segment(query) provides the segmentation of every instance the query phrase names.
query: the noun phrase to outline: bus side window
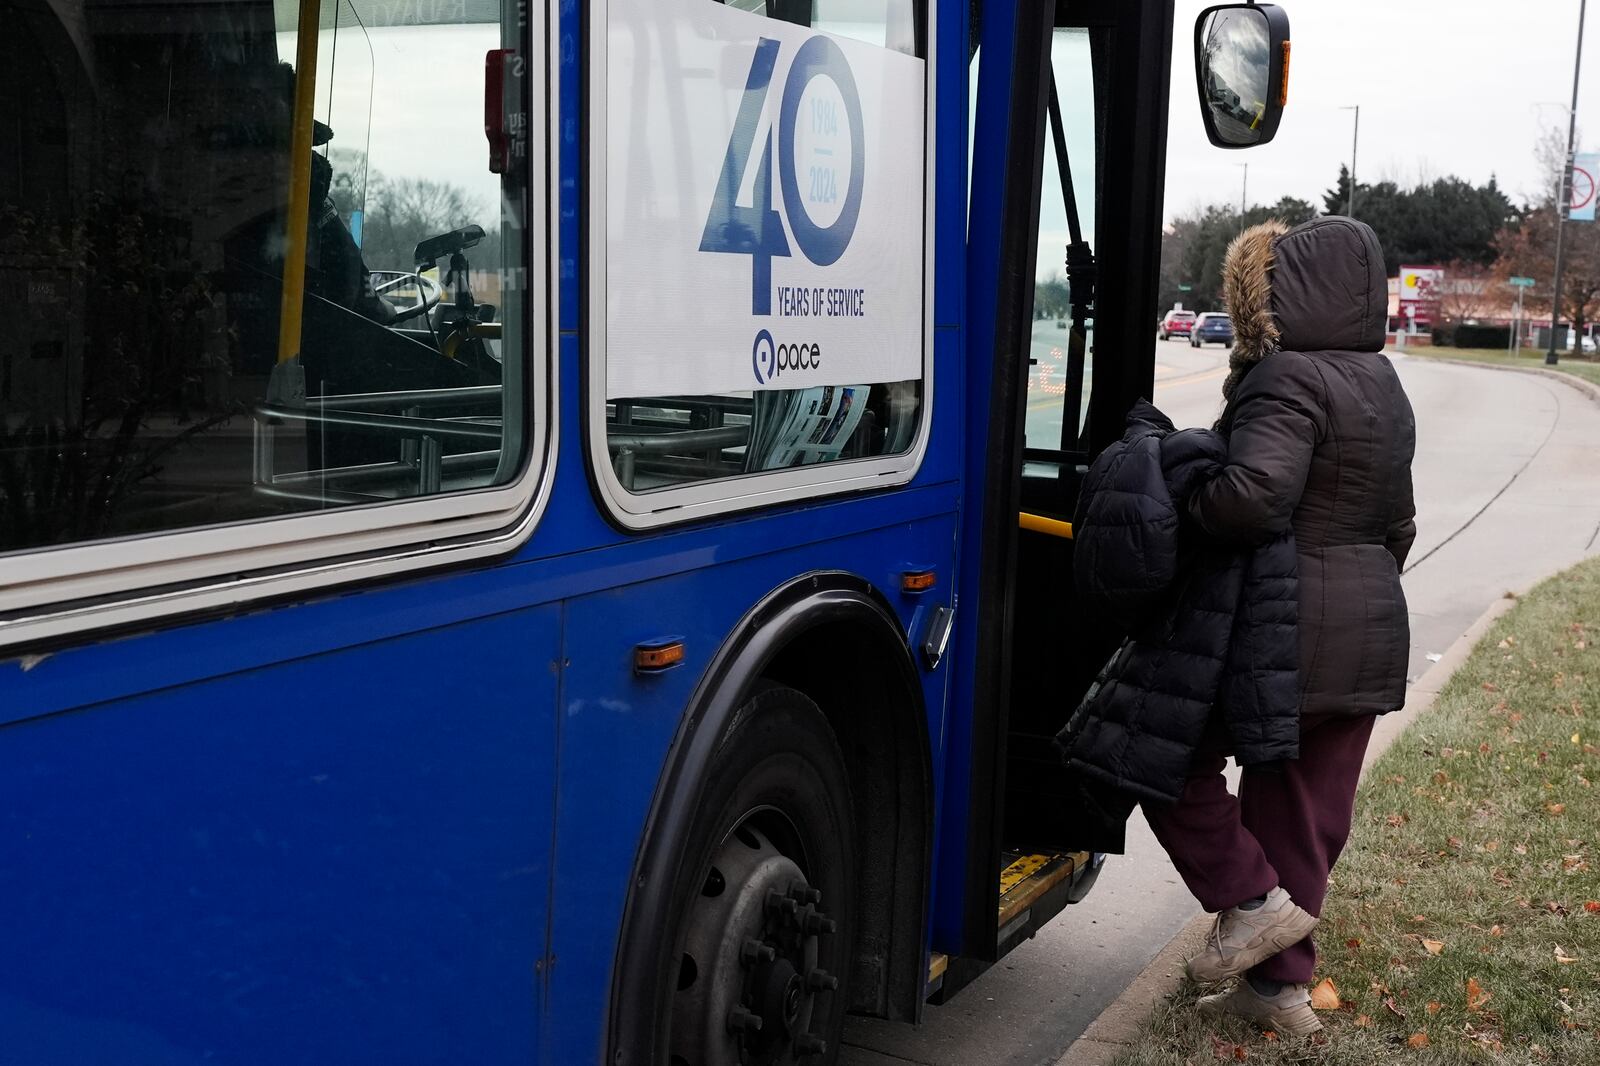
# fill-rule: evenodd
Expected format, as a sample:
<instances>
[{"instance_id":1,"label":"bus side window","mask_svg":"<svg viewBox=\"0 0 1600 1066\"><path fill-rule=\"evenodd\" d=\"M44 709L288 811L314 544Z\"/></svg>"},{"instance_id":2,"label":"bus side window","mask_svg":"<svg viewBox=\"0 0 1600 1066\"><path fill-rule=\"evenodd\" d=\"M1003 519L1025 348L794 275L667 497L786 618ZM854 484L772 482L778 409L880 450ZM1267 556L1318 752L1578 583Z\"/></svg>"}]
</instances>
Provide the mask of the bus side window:
<instances>
[{"instance_id":1,"label":"bus side window","mask_svg":"<svg viewBox=\"0 0 1600 1066\"><path fill-rule=\"evenodd\" d=\"M378 0L322 0L316 26L299 26L301 3L224 2L221 7L91 7L69 21L46 6L10 6L0 65L29 75L0 79L0 103L12 117L0 134L0 293L10 313L0 344L0 551L73 544L115 536L173 531L504 485L520 475L527 441L521 179L487 171L482 120L485 51L519 44L515 2L399 10ZM301 31L316 34L316 50L302 49Z\"/></svg>"}]
</instances>

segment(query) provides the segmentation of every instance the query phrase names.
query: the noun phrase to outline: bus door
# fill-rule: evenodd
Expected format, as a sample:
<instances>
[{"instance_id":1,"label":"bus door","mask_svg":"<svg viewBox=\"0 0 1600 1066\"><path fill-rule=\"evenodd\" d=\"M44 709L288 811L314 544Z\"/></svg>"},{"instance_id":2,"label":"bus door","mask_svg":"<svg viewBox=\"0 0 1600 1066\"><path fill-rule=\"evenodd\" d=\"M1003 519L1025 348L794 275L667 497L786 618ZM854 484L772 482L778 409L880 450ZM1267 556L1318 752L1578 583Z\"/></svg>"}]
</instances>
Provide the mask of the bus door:
<instances>
[{"instance_id":1,"label":"bus door","mask_svg":"<svg viewBox=\"0 0 1600 1066\"><path fill-rule=\"evenodd\" d=\"M1053 739L1115 644L1116 635L1074 607L1071 517L1091 457L1121 434L1123 412L1153 385L1153 353L1145 311L1155 300L1168 88L1166 42L1149 25L1165 16L1159 4L1061 3L1039 37L1048 44L1039 62L1043 89L1034 170L1038 173L1034 255L1017 294L1032 310L1020 319L1020 449L1003 844L1014 853L1066 851L1092 871L1097 860L1085 854L1118 849L1116 835L1097 831L1065 785Z\"/></svg>"},{"instance_id":2,"label":"bus door","mask_svg":"<svg viewBox=\"0 0 1600 1066\"><path fill-rule=\"evenodd\" d=\"M977 660L993 673L978 675L973 753L973 793L963 953L998 958L1087 891L1105 851L1121 851L1121 825L1100 819L1079 800L1052 742L1121 636L1075 607L1071 518L1091 458L1121 435L1127 408L1154 390L1153 329L1159 267L1173 15L1170 2L1117 3L1112 0L1059 0L1017 7L1014 26L979 29L976 159L998 160L999 181L974 175L972 242L986 225L997 229L993 332L982 563L984 634L978 637ZM1267 45L1287 45L1287 21L1278 8L1240 8L1202 14L1195 38L1209 85L1225 67L1234 79L1243 40L1229 34L1260 31L1256 54L1268 56L1276 90L1286 66ZM1243 137L1230 139L1214 109L1201 108L1209 137L1222 148L1265 143L1275 130L1282 94L1276 91ZM974 331L988 325L979 300ZM1264 88L1270 71L1256 72Z\"/></svg>"}]
</instances>

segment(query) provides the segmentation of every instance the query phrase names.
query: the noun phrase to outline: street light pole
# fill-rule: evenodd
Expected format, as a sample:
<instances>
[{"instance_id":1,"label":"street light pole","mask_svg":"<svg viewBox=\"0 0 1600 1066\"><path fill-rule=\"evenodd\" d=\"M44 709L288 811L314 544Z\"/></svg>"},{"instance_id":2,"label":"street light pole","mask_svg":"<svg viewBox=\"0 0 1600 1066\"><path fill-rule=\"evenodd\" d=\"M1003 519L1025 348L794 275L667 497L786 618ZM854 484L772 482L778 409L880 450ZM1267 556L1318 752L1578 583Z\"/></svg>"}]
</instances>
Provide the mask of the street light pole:
<instances>
[{"instance_id":1,"label":"street light pole","mask_svg":"<svg viewBox=\"0 0 1600 1066\"><path fill-rule=\"evenodd\" d=\"M1246 227L1248 163L1234 164L1243 168L1242 184L1241 188L1240 229L1241 234Z\"/></svg>"},{"instance_id":2,"label":"street light pole","mask_svg":"<svg viewBox=\"0 0 1600 1066\"><path fill-rule=\"evenodd\" d=\"M1551 330L1545 361L1546 365L1558 365L1557 345L1564 264L1564 233L1570 211L1572 170L1574 163L1576 120L1586 6L1586 0L1581 0L1575 58L1572 103L1569 113L1569 133L1557 205L1558 215Z\"/></svg>"},{"instance_id":3,"label":"street light pole","mask_svg":"<svg viewBox=\"0 0 1600 1066\"><path fill-rule=\"evenodd\" d=\"M1354 126L1352 148L1352 155L1349 173L1349 184L1347 204L1347 216L1354 218L1354 206L1356 194L1356 172L1357 154L1359 139L1359 123L1360 105L1351 105L1339 108L1343 110L1352 110L1354 114Z\"/></svg>"}]
</instances>

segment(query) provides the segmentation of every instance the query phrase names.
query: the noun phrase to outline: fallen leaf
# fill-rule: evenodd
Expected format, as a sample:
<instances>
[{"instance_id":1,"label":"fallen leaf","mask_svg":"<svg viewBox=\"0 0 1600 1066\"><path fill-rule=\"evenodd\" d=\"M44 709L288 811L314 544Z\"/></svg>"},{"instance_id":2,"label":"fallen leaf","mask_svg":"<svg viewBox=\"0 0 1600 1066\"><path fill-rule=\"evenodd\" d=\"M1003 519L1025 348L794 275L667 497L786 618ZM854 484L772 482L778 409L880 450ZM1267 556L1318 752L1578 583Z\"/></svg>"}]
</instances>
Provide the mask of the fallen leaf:
<instances>
[{"instance_id":1,"label":"fallen leaf","mask_svg":"<svg viewBox=\"0 0 1600 1066\"><path fill-rule=\"evenodd\" d=\"M1421 942L1426 951L1433 956L1437 956L1441 954L1445 947L1444 942L1437 940L1424 938Z\"/></svg>"},{"instance_id":2,"label":"fallen leaf","mask_svg":"<svg viewBox=\"0 0 1600 1066\"><path fill-rule=\"evenodd\" d=\"M1436 1015L1442 1008L1442 1004L1438 1001L1429 1001L1426 1005L1426 1010L1429 1015Z\"/></svg>"},{"instance_id":3,"label":"fallen leaf","mask_svg":"<svg viewBox=\"0 0 1600 1066\"><path fill-rule=\"evenodd\" d=\"M1481 687L1484 691L1491 692L1498 692L1498 686L1491 682L1484 682Z\"/></svg>"},{"instance_id":4,"label":"fallen leaf","mask_svg":"<svg viewBox=\"0 0 1600 1066\"><path fill-rule=\"evenodd\" d=\"M1228 1041L1223 1041L1211 1033L1214 1060L1223 1061L1233 1061L1242 1060L1246 1054L1241 1046Z\"/></svg>"},{"instance_id":5,"label":"fallen leaf","mask_svg":"<svg viewBox=\"0 0 1600 1066\"><path fill-rule=\"evenodd\" d=\"M1310 997L1311 1006L1317 1010L1334 1010L1340 1007L1340 996L1331 978L1325 978L1311 990Z\"/></svg>"},{"instance_id":6,"label":"fallen leaf","mask_svg":"<svg viewBox=\"0 0 1600 1066\"><path fill-rule=\"evenodd\" d=\"M1470 977L1466 985L1466 1001L1467 1009L1472 1012L1479 1012L1491 997L1492 993L1485 991L1476 977Z\"/></svg>"},{"instance_id":7,"label":"fallen leaf","mask_svg":"<svg viewBox=\"0 0 1600 1066\"><path fill-rule=\"evenodd\" d=\"M1547 901L1544 908L1551 913L1563 917L1567 916L1568 912L1564 905L1556 901Z\"/></svg>"},{"instance_id":8,"label":"fallen leaf","mask_svg":"<svg viewBox=\"0 0 1600 1066\"><path fill-rule=\"evenodd\" d=\"M1584 903L1584 910L1589 913L1600 913L1600 901L1595 901L1591 900Z\"/></svg>"},{"instance_id":9,"label":"fallen leaf","mask_svg":"<svg viewBox=\"0 0 1600 1066\"><path fill-rule=\"evenodd\" d=\"M1554 952L1555 961L1561 964L1570 964L1579 961L1575 957L1568 955L1565 951L1562 946L1556 944Z\"/></svg>"},{"instance_id":10,"label":"fallen leaf","mask_svg":"<svg viewBox=\"0 0 1600 1066\"><path fill-rule=\"evenodd\" d=\"M1272 1030L1266 1030L1263 1034L1264 1039L1270 1042L1276 1041L1278 1038L1278 1034Z\"/></svg>"},{"instance_id":11,"label":"fallen leaf","mask_svg":"<svg viewBox=\"0 0 1600 1066\"><path fill-rule=\"evenodd\" d=\"M1485 843L1483 846L1486 852L1497 852L1501 843L1497 840L1492 840Z\"/></svg>"},{"instance_id":12,"label":"fallen leaf","mask_svg":"<svg viewBox=\"0 0 1600 1066\"><path fill-rule=\"evenodd\" d=\"M1399 814L1391 814L1386 817L1386 822L1389 826L1398 828L1406 823L1409 819L1408 815L1401 813ZM1555 814L1560 812L1551 812Z\"/></svg>"},{"instance_id":13,"label":"fallen leaf","mask_svg":"<svg viewBox=\"0 0 1600 1066\"><path fill-rule=\"evenodd\" d=\"M1461 837L1456 836L1447 837L1447 846L1458 851L1462 846L1463 842Z\"/></svg>"},{"instance_id":14,"label":"fallen leaf","mask_svg":"<svg viewBox=\"0 0 1600 1066\"><path fill-rule=\"evenodd\" d=\"M1407 1012L1396 1004L1394 997L1390 996L1383 1000L1383 1006L1396 1016L1403 1019L1407 1016Z\"/></svg>"},{"instance_id":15,"label":"fallen leaf","mask_svg":"<svg viewBox=\"0 0 1600 1066\"><path fill-rule=\"evenodd\" d=\"M1490 753L1492 747L1486 742L1481 742L1478 749L1480 754L1486 755Z\"/></svg>"},{"instance_id":16,"label":"fallen leaf","mask_svg":"<svg viewBox=\"0 0 1600 1066\"><path fill-rule=\"evenodd\" d=\"M1407 1040L1407 1045L1414 1049L1429 1048L1430 1040L1425 1032L1418 1032L1411 1035Z\"/></svg>"},{"instance_id":17,"label":"fallen leaf","mask_svg":"<svg viewBox=\"0 0 1600 1066\"><path fill-rule=\"evenodd\" d=\"M1501 925L1496 924L1491 926L1489 933L1492 937L1499 937L1503 935L1503 929Z\"/></svg>"},{"instance_id":18,"label":"fallen leaf","mask_svg":"<svg viewBox=\"0 0 1600 1066\"><path fill-rule=\"evenodd\" d=\"M1372 1020L1370 1016L1366 1014L1360 1014L1354 1020L1353 1024L1357 1027L1364 1028L1368 1028L1372 1026Z\"/></svg>"},{"instance_id":19,"label":"fallen leaf","mask_svg":"<svg viewBox=\"0 0 1600 1066\"><path fill-rule=\"evenodd\" d=\"M1565 812L1565 803L1551 803L1546 805L1547 811L1553 815L1559 815Z\"/></svg>"},{"instance_id":20,"label":"fallen leaf","mask_svg":"<svg viewBox=\"0 0 1600 1066\"><path fill-rule=\"evenodd\" d=\"M1345 945L1349 950L1358 950L1363 942L1358 938L1351 938L1346 940ZM1600 902L1593 905L1595 910L1600 910Z\"/></svg>"}]
</instances>

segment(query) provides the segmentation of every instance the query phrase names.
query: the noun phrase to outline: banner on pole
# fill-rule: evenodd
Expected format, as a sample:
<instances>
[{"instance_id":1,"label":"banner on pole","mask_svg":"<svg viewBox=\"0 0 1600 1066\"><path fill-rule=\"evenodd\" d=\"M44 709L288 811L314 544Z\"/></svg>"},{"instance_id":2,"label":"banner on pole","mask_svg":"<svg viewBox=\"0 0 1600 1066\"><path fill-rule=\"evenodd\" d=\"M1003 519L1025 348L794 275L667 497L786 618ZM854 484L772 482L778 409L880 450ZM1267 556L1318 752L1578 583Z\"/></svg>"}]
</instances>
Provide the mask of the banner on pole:
<instances>
[{"instance_id":1,"label":"banner on pole","mask_svg":"<svg viewBox=\"0 0 1600 1066\"><path fill-rule=\"evenodd\" d=\"M1571 180L1569 220L1574 221L1594 221L1596 217L1596 203L1597 179L1600 175L1600 153L1575 154Z\"/></svg>"}]
</instances>

